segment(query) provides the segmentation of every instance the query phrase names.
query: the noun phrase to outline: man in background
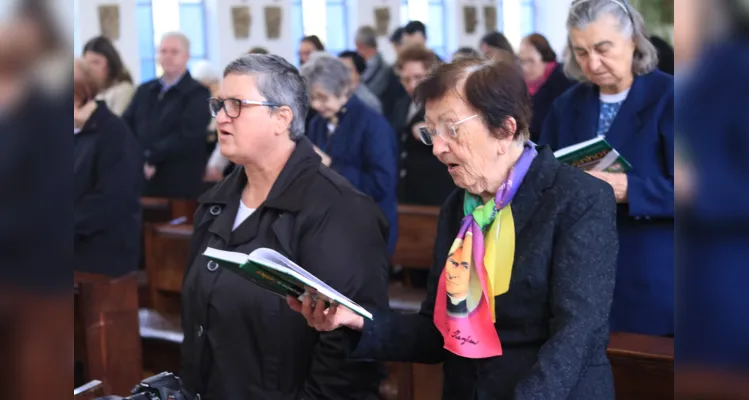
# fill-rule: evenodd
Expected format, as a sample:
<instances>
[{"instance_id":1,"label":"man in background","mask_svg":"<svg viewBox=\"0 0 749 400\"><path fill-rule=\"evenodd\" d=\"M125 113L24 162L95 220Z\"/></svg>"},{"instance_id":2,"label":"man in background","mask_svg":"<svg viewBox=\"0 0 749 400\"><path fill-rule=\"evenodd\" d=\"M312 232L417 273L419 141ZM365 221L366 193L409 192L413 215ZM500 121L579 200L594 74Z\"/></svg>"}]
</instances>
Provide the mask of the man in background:
<instances>
[{"instance_id":1,"label":"man in background","mask_svg":"<svg viewBox=\"0 0 749 400\"><path fill-rule=\"evenodd\" d=\"M418 21L411 21L405 25L403 35L403 45L407 46L416 45L420 45L426 47L427 42L427 38L426 27L422 22Z\"/></svg>"},{"instance_id":2,"label":"man in background","mask_svg":"<svg viewBox=\"0 0 749 400\"><path fill-rule=\"evenodd\" d=\"M343 62L349 70L351 74L351 84L354 89L354 94L368 106L381 114L382 112L382 106L380 101L376 95L365 85L361 84L361 75L365 72L367 67L364 58L355 51L343 51L338 56Z\"/></svg>"},{"instance_id":3,"label":"man in background","mask_svg":"<svg viewBox=\"0 0 749 400\"><path fill-rule=\"evenodd\" d=\"M361 74L361 79L371 92L380 99L387 88L392 72L392 68L386 63L378 49L377 38L377 34L374 28L370 26L363 26L358 29L355 36L355 41L356 51L366 62L366 67Z\"/></svg>"},{"instance_id":4,"label":"man in background","mask_svg":"<svg viewBox=\"0 0 749 400\"><path fill-rule=\"evenodd\" d=\"M144 196L150 196L193 199L197 197L202 189L202 180L207 158L205 149L206 137L206 128L210 121L210 113L207 104L210 93L208 89L192 78L187 68L187 63L190 57L190 40L181 32L171 32L164 35L159 46L158 61L163 70L162 76L139 86L130 105L122 116L144 148L145 163L143 169L145 180Z\"/></svg>"}]
</instances>

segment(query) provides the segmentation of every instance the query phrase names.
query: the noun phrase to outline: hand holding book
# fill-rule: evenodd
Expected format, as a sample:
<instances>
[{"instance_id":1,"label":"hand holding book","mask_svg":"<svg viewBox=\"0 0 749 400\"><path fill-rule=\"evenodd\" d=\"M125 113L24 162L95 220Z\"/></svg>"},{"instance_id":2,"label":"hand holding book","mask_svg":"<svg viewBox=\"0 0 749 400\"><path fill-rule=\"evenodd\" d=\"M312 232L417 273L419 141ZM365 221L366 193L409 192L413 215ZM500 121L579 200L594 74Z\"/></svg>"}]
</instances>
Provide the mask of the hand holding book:
<instances>
[{"instance_id":1,"label":"hand holding book","mask_svg":"<svg viewBox=\"0 0 749 400\"><path fill-rule=\"evenodd\" d=\"M332 331L341 327L347 327L351 329L361 331L363 328L364 321L363 317L355 313L346 307L334 302L328 308L323 300L316 298L316 291L309 287L306 293L301 296L302 300L292 296L287 296L287 301L290 307L295 311L303 315L309 326L321 332Z\"/></svg>"},{"instance_id":2,"label":"hand holding book","mask_svg":"<svg viewBox=\"0 0 749 400\"><path fill-rule=\"evenodd\" d=\"M626 203L628 199L627 195L628 181L626 173L615 172L617 173L594 171L587 171L589 174L606 182L614 189L615 198L617 203Z\"/></svg>"}]
</instances>

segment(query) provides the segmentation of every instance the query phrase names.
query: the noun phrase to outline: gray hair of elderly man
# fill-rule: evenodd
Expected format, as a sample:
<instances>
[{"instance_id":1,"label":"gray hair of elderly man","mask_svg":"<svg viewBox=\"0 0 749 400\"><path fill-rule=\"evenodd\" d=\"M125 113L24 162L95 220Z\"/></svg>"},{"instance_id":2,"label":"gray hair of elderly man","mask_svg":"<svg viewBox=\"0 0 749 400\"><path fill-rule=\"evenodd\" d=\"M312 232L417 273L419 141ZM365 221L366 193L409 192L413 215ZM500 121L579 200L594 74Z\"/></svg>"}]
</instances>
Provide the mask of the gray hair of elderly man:
<instances>
[{"instance_id":1,"label":"gray hair of elderly man","mask_svg":"<svg viewBox=\"0 0 749 400\"><path fill-rule=\"evenodd\" d=\"M357 31L355 37L355 42L360 44L372 48L377 48L377 32L373 27L369 26L361 26Z\"/></svg>"},{"instance_id":2,"label":"gray hair of elderly man","mask_svg":"<svg viewBox=\"0 0 749 400\"><path fill-rule=\"evenodd\" d=\"M313 86L318 86L323 90L335 96L339 96L348 95L352 88L351 73L344 63L337 57L324 52L316 52L311 55L309 59L301 68L301 74L306 80L308 91L311 91Z\"/></svg>"},{"instance_id":3,"label":"gray hair of elderly man","mask_svg":"<svg viewBox=\"0 0 749 400\"><path fill-rule=\"evenodd\" d=\"M190 52L190 41L188 37L184 33L177 31L173 31L169 32L166 32L166 33L162 35L161 41L163 42L165 39L170 38L175 38L181 41L184 46L184 47L189 54Z\"/></svg>"},{"instance_id":4,"label":"gray hair of elderly man","mask_svg":"<svg viewBox=\"0 0 749 400\"><path fill-rule=\"evenodd\" d=\"M276 104L288 106L294 115L289 128L289 136L294 142L299 140L305 135L305 123L309 102L304 80L297 69L282 57L275 55L253 54L247 54L229 63L224 70L224 77L233 74L250 76L255 77L258 90L265 100ZM261 100L259 99L246 99L250 100Z\"/></svg>"},{"instance_id":5,"label":"gray hair of elderly man","mask_svg":"<svg viewBox=\"0 0 749 400\"><path fill-rule=\"evenodd\" d=\"M567 30L580 29L604 15L611 15L619 21L619 31L623 34L631 37L635 45L635 52L632 63L632 71L635 76L646 74L653 71L657 67L658 61L657 48L649 41L642 15L625 0L577 0L572 2L567 20ZM588 81L575 57L571 41L568 35L568 50L565 54L565 61L564 70L567 75L582 82Z\"/></svg>"}]
</instances>

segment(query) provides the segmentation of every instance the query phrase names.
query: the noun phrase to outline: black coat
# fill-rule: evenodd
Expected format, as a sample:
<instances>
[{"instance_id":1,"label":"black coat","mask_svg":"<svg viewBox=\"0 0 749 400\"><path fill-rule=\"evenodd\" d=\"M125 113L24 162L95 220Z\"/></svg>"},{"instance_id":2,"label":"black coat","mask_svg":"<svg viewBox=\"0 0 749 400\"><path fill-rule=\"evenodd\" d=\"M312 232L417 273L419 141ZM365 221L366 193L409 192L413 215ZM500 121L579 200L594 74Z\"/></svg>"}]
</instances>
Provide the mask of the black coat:
<instances>
[{"instance_id":1,"label":"black coat","mask_svg":"<svg viewBox=\"0 0 749 400\"><path fill-rule=\"evenodd\" d=\"M118 276L136 270L139 260L141 208L140 201L143 168L142 149L123 121L109 110L103 101L99 101L95 110L74 139L74 233L75 270Z\"/></svg>"},{"instance_id":2,"label":"black coat","mask_svg":"<svg viewBox=\"0 0 749 400\"><path fill-rule=\"evenodd\" d=\"M577 82L568 79L564 73L562 64L558 64L549 76L545 83L543 84L532 98L532 118L530 127L531 139L534 143L539 143L542 128L545 120L552 107L553 102L568 89Z\"/></svg>"},{"instance_id":3,"label":"black coat","mask_svg":"<svg viewBox=\"0 0 749 400\"><path fill-rule=\"evenodd\" d=\"M145 83L139 86L123 117L144 148L145 161L156 167L156 174L145 184L144 195L151 196L182 198L197 198L203 188L202 181L207 160L205 149L207 127L211 118L207 100L210 96L209 90L196 81L186 72L179 82L162 94L162 83L157 79Z\"/></svg>"},{"instance_id":4,"label":"black coat","mask_svg":"<svg viewBox=\"0 0 749 400\"><path fill-rule=\"evenodd\" d=\"M456 186L446 167L433 153L433 147L425 144L414 137L412 130L415 125L424 121L425 112L422 107L400 130L399 145L400 149L399 162L399 176L398 199L400 203L434 206L441 206ZM407 118L409 102L405 107L404 117Z\"/></svg>"},{"instance_id":5,"label":"black coat","mask_svg":"<svg viewBox=\"0 0 749 400\"><path fill-rule=\"evenodd\" d=\"M201 393L201 399L377 399L381 373L381 364L345 361L344 332L318 333L307 325L303 317L290 309L285 300L228 271L209 268L209 260L201 254L207 246L248 253L259 247L269 247L284 253L301 266L367 309L387 308L387 271L389 264L387 249L388 223L378 207L370 198L358 192L343 178L322 165L309 140L302 138L273 186L265 202L232 233L232 229L246 177L243 168L238 168L223 181L200 198L200 205L195 215L195 229L182 291L183 361L182 377L189 391ZM291 234L280 240L281 224L287 224L293 215Z\"/></svg>"},{"instance_id":6,"label":"black coat","mask_svg":"<svg viewBox=\"0 0 749 400\"><path fill-rule=\"evenodd\" d=\"M443 349L443 338L432 322L438 280L446 261L448 251L456 236L463 216L463 192L457 189L444 205L439 218L437 238L435 244L435 262L430 272L426 298L419 314L392 314L385 311L375 314L373 324L367 321L361 334L349 331L352 339L360 338L352 356L396 361L430 363L444 362L443 398L460 400L487 399L547 400L552 399L614 399L612 372L606 353L609 337L608 318L613 295L618 244L615 224L616 206L612 190L604 182L558 162L548 147L543 147L539 152L512 202L512 211L516 232L514 263L509 291L495 298L496 327L503 349L503 356L475 360L460 357Z\"/></svg>"}]
</instances>

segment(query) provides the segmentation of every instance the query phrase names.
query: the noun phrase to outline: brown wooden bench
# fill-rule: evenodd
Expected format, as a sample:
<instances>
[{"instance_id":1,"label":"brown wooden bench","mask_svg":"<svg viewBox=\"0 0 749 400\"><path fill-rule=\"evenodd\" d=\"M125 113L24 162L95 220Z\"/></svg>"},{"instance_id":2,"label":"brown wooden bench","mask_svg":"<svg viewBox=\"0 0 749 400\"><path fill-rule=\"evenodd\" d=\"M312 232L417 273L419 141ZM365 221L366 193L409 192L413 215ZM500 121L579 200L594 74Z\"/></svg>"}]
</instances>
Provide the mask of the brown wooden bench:
<instances>
[{"instance_id":1,"label":"brown wooden bench","mask_svg":"<svg viewBox=\"0 0 749 400\"><path fill-rule=\"evenodd\" d=\"M675 373L675 398L686 400L700 400L704 399L717 400L744 400L749 399L749 370L740 370L723 367L711 367L691 365L684 365L680 364Z\"/></svg>"},{"instance_id":2,"label":"brown wooden bench","mask_svg":"<svg viewBox=\"0 0 749 400\"><path fill-rule=\"evenodd\" d=\"M398 205L398 239L392 260L393 264L410 268L427 269L431 268L433 261L433 247L436 234L440 207L409 205Z\"/></svg>"},{"instance_id":3,"label":"brown wooden bench","mask_svg":"<svg viewBox=\"0 0 749 400\"><path fill-rule=\"evenodd\" d=\"M82 362L84 380L100 379L107 392L119 395L127 395L133 386L142 380L142 368L141 349L138 325L138 307L137 278L132 274L116 278L95 274L75 272L74 277L75 298L74 303L74 333L75 359Z\"/></svg>"},{"instance_id":4,"label":"brown wooden bench","mask_svg":"<svg viewBox=\"0 0 749 400\"><path fill-rule=\"evenodd\" d=\"M182 223L190 224L193 223L193 217L198 205L196 200L171 199L167 198L149 197L141 197L141 205L143 212L143 221L149 223L162 223L180 219Z\"/></svg>"},{"instance_id":5,"label":"brown wooden bench","mask_svg":"<svg viewBox=\"0 0 749 400\"><path fill-rule=\"evenodd\" d=\"M617 399L647 400L652 399L671 399L674 395L674 347L672 338L623 333L612 333L607 352L611 364L614 377Z\"/></svg>"}]
</instances>

